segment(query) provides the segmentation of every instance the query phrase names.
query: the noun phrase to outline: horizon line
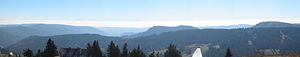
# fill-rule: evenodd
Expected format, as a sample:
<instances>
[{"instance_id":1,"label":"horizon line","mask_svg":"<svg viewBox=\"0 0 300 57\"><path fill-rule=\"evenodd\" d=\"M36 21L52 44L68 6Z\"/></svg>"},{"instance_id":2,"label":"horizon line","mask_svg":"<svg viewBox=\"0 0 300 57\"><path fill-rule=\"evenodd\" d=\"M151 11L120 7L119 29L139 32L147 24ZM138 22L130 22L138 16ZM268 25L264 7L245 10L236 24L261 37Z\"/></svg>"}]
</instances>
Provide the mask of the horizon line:
<instances>
[{"instance_id":1,"label":"horizon line","mask_svg":"<svg viewBox=\"0 0 300 57\"><path fill-rule=\"evenodd\" d=\"M136 28L144 28L156 26L167 26L171 27L183 25L186 26L200 27L211 26L224 26L235 25L244 24L253 25L257 24L261 22L274 21L290 23L299 23L300 19L296 19L282 20L283 19L279 20L278 19L274 20L220 20L216 21L212 20L194 21L91 21L73 20L21 20L23 21L17 20L12 20L0 21L0 25L5 25L22 24L61 24L65 25L80 26L84 26L101 27L119 27Z\"/></svg>"}]
</instances>

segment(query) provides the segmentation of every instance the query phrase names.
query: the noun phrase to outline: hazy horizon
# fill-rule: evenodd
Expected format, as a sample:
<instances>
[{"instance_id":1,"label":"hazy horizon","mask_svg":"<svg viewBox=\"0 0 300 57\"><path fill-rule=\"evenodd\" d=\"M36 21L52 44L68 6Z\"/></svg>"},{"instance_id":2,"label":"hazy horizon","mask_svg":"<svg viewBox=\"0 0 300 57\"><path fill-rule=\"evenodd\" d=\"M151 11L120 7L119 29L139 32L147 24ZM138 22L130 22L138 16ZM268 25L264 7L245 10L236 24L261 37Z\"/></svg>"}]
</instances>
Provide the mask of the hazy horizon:
<instances>
[{"instance_id":1,"label":"hazy horizon","mask_svg":"<svg viewBox=\"0 0 300 57\"><path fill-rule=\"evenodd\" d=\"M267 21L278 21L292 23L299 23L300 19L300 7L299 0L242 0L216 0L212 1L204 0L153 0L132 0L128 1L122 0L113 0L115 1L107 0L91 0L87 1L77 0L45 0L41 1L37 0L0 0L0 24L24 24L33 23L56 24L60 24L82 26L91 26L114 27L136 27L140 28L144 27L161 26L173 26L186 25L198 27L199 26L217 26L224 25L245 24L249 24L253 25L260 22Z\"/></svg>"},{"instance_id":2,"label":"hazy horizon","mask_svg":"<svg viewBox=\"0 0 300 57\"><path fill-rule=\"evenodd\" d=\"M259 21L251 23L245 23L237 21L228 21L228 23L222 24L225 22L221 23L223 22L215 22L211 21L211 23L208 22L204 23L188 23L191 22L200 22L198 21L191 21L187 22L186 20L186 22L174 21L157 22L158 21L146 22L137 22L127 21L129 22L125 21L66 21L68 22L62 21L51 21L47 20L47 21L26 22L22 21L18 23L19 22L15 22L7 23L0 21L0 25L10 25L27 24L57 24L66 25L79 26L83 26L100 27L114 27L131 28L147 28L155 26L163 26L174 27L183 25L186 26L200 27L213 26L222 26L239 25L254 25L260 22L267 22L265 21ZM299 22L295 21L296 22L292 21L287 21L288 22L286 23L299 24ZM286 21L277 21L280 22L286 22ZM151 24L152 22L152 25L144 25L147 24ZM142 25L140 26L133 26L135 25ZM125 26L117 26L119 25L123 25ZM236 22L234 23L229 23L231 22ZM83 24L78 24L78 23L82 23ZM156 25L153 25L154 22L154 24L156 23ZM206 24L210 24L211 25L208 25ZM129 25L130 26L127 26L125 25ZM89 22L87 23L84 22ZM272 19L271 21L273 21ZM100 23L97 23L98 22ZM214 24L215 23L217 24ZM160 24L162 25L159 25Z\"/></svg>"},{"instance_id":3,"label":"hazy horizon","mask_svg":"<svg viewBox=\"0 0 300 57\"><path fill-rule=\"evenodd\" d=\"M202 55L199 57L255 57L264 56L296 57L300 56L300 4L300 0L0 0L0 57L196 57L193 55Z\"/></svg>"}]
</instances>

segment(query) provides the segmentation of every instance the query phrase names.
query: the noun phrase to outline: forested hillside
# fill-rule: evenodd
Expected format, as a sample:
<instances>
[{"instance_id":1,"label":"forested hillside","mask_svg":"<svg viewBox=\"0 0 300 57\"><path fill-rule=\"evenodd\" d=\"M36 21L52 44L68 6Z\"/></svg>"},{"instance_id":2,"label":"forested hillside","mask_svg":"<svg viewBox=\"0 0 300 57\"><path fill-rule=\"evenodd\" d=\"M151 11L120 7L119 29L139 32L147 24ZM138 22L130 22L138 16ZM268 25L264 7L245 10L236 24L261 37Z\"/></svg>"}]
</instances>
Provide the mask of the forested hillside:
<instances>
[{"instance_id":1,"label":"forested hillside","mask_svg":"<svg viewBox=\"0 0 300 57\"><path fill-rule=\"evenodd\" d=\"M17 24L15 25L2 25L0 28L0 46L8 46L8 45L16 43L18 41L30 36L51 36L55 35L72 34L81 34L85 33L98 34L106 34L103 31L99 30L96 28L85 26L72 26L68 25L52 24Z\"/></svg>"},{"instance_id":2,"label":"forested hillside","mask_svg":"<svg viewBox=\"0 0 300 57\"><path fill-rule=\"evenodd\" d=\"M166 32L176 31L181 30L196 29L198 29L198 28L190 26L186 26L183 25L175 27L159 26L154 26L148 29L147 31L138 33L136 34L123 36L123 38L133 38L142 37L154 35L158 35Z\"/></svg>"},{"instance_id":3,"label":"forested hillside","mask_svg":"<svg viewBox=\"0 0 300 57\"><path fill-rule=\"evenodd\" d=\"M106 48L109 42L113 41L121 47L126 41L128 44L128 48L131 49L139 45L141 46L142 50L146 52L157 51L164 51L169 44L174 44L182 51L185 56L191 55L194 50L198 47L202 48L202 53L203 51L204 56L211 57L220 57L225 54L226 48L230 47L234 55L237 56L260 55L259 54L258 50L268 50L272 52L265 52L268 53L290 53L297 52L300 47L298 44L300 43L300 28L289 27L291 28L258 28L236 29L199 29L183 30L171 32L164 33L159 35L153 35L145 37L141 37L132 39L124 39L116 37L109 37L93 34L72 34L68 35L48 36L42 37L38 36L30 37L22 40L16 44L9 46L8 48L15 51L20 50L27 48L33 49L35 51L38 49L42 49L46 42L46 39L50 38L54 40L58 47L58 48L67 47L79 47L84 48L86 47L86 43L91 42L94 40L98 40L101 48Z\"/></svg>"}]
</instances>

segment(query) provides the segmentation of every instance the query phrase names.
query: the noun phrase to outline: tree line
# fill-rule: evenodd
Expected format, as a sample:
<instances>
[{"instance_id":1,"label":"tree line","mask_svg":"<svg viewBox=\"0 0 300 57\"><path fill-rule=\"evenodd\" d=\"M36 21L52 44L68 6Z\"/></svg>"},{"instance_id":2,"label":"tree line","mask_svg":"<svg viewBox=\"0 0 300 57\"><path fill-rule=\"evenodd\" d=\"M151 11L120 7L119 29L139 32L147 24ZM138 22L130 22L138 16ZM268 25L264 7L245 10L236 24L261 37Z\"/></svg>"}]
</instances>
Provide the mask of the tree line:
<instances>
[{"instance_id":1,"label":"tree line","mask_svg":"<svg viewBox=\"0 0 300 57\"><path fill-rule=\"evenodd\" d=\"M46 47L43 52L39 49L37 53L34 55L32 51L33 50L31 50L28 48L24 50L23 56L30 57L51 57L58 56L59 55L57 49L56 45L53 43L55 42L50 39L49 38L46 46Z\"/></svg>"},{"instance_id":2,"label":"tree line","mask_svg":"<svg viewBox=\"0 0 300 57\"><path fill-rule=\"evenodd\" d=\"M127 48L127 43L125 43L122 49L122 53L120 50L118 45L114 44L114 43L112 40L107 49L107 53L106 54L102 52L102 51L99 45L98 41L95 40L93 43L94 44L87 43L86 49L87 47L87 52L86 57L159 57L161 56L159 52L156 52L154 51L147 56L146 55L141 49L139 45L138 47L130 51ZM29 57L52 57L59 56L56 45L55 46L54 41L49 38L45 49L43 50L45 51L37 50L39 51L35 54L29 49L25 49L23 53L24 56ZM168 48L166 52L164 52L164 57L182 57L181 53L176 47L176 46L171 44Z\"/></svg>"}]
</instances>

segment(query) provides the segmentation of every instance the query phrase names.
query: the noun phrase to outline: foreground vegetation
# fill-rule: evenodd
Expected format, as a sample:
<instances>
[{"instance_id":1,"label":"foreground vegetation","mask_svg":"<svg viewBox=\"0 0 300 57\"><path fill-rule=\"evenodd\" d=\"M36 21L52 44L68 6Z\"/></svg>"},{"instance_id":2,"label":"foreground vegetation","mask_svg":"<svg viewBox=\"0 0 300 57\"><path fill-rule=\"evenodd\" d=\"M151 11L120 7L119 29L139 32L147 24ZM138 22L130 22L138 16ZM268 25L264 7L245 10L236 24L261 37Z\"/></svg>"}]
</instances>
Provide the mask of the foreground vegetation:
<instances>
[{"instance_id":1,"label":"foreground vegetation","mask_svg":"<svg viewBox=\"0 0 300 57\"><path fill-rule=\"evenodd\" d=\"M108 47L107 52L106 54L102 52L101 48L99 46L98 40L97 42L96 40L92 43L94 44L87 43L87 52L86 56L89 57L159 57L162 55L158 52L153 52L147 56L146 55L141 49L139 45L138 47L133 49L132 51L128 51L127 47L127 43L124 44L122 52L120 50L118 45L115 45L113 41L111 41L110 45ZM43 50L45 51L40 51L40 50L35 54L28 48L29 49L25 49L23 55L27 57L52 57L59 56L59 54L57 50L57 48L53 41L50 39L49 38L45 49ZM170 45L167 50L164 54L164 57L182 57L181 52L177 49L175 45Z\"/></svg>"},{"instance_id":2,"label":"foreground vegetation","mask_svg":"<svg viewBox=\"0 0 300 57\"><path fill-rule=\"evenodd\" d=\"M141 49L139 45L138 47L133 49L132 51L128 51L127 47L127 43L124 44L121 52L118 45L116 45L112 40L111 42L108 46L107 52L105 53L103 53L99 45L98 41L95 40L93 43L94 44L87 43L87 47L86 45L87 52L86 57L159 57L162 56L159 52L153 52L151 53L147 56L146 55ZM45 51L37 50L39 51L35 54L34 55L33 51L28 48L24 50L22 55L10 55L0 54L0 57L59 57L59 52L58 54L57 48L53 41L50 39L49 38L45 49L43 50ZM170 45L166 51L165 53L164 51L163 57L183 57L181 53L176 47L175 45ZM266 57L275 56L283 57L292 56L290 57L296 56L300 56L300 53L295 53L291 54L287 54L271 55L263 56ZM233 57L233 55L230 49L228 47L227 50L225 57ZM258 56L239 56L242 57L260 57Z\"/></svg>"},{"instance_id":3,"label":"foreground vegetation","mask_svg":"<svg viewBox=\"0 0 300 57\"><path fill-rule=\"evenodd\" d=\"M230 47L232 51L235 56L257 56L261 55L258 50L273 50L277 53L281 54L294 53L298 52L299 48L300 38L300 32L299 28L247 28L245 29L213 29L191 30L184 30L164 33L162 34L150 36L131 39L123 39L119 37L113 37L105 36L94 34L69 34L65 35L47 36L34 36L24 39L13 45L6 47L7 50L10 50L19 54L21 54L24 52L18 52L29 48L35 53L40 49L44 49L46 45L48 38L54 40L57 47L59 49L63 47L75 47L86 48L87 44L96 40L99 42L99 45L104 53L106 51L107 47L110 43L110 41L114 41L114 43L120 47L123 47L124 43L128 44L127 49L132 50L140 45L141 48L147 55L151 53L151 51L158 51L164 53L160 51L165 51L167 47L171 44L175 44L177 49L178 47L184 56L187 55L191 55L194 50L199 47L206 48L210 49L202 49L208 51L203 51L204 57L223 57L225 54L227 48ZM270 54L265 54L268 55Z\"/></svg>"}]
</instances>

